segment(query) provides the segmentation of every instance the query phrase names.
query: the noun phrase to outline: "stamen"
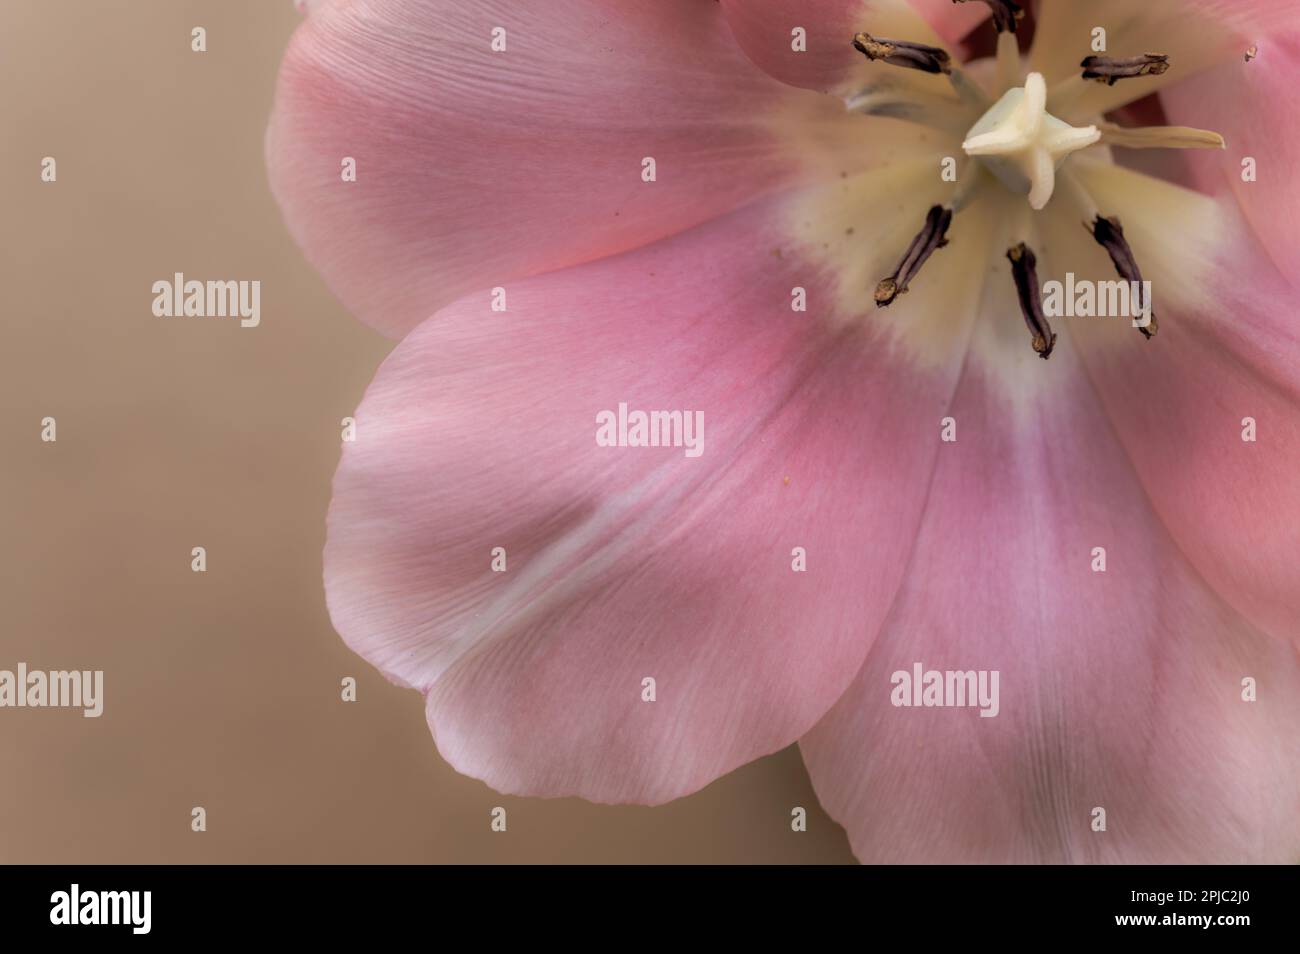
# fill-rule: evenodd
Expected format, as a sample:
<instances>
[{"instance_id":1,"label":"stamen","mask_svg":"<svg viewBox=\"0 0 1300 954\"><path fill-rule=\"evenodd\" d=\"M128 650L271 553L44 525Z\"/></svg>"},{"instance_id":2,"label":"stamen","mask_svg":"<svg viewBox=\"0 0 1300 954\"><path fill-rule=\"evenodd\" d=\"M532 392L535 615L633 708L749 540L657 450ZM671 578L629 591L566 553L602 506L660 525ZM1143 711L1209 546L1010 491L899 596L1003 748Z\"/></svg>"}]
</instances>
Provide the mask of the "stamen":
<instances>
[{"instance_id":1,"label":"stamen","mask_svg":"<svg viewBox=\"0 0 1300 954\"><path fill-rule=\"evenodd\" d=\"M969 110L959 100L885 82L879 82L845 98L846 109L869 115L903 120L960 134L969 122Z\"/></svg>"},{"instance_id":2,"label":"stamen","mask_svg":"<svg viewBox=\"0 0 1300 954\"><path fill-rule=\"evenodd\" d=\"M1002 91L1018 86L1021 78L1021 67L1019 50L1015 35L1018 23L1025 15L1025 10L1012 0L982 0L991 10L992 18L998 34L996 51L997 79ZM954 3L964 3L970 0L953 0Z\"/></svg>"},{"instance_id":3,"label":"stamen","mask_svg":"<svg viewBox=\"0 0 1300 954\"><path fill-rule=\"evenodd\" d=\"M1128 148L1166 148L1199 149L1225 148L1225 140L1216 132L1182 126L1124 127L1106 122L1099 122L1098 127L1102 132L1101 143Z\"/></svg>"},{"instance_id":4,"label":"stamen","mask_svg":"<svg viewBox=\"0 0 1300 954\"><path fill-rule=\"evenodd\" d=\"M1149 75L1161 75L1170 68L1169 55L1145 53L1140 56L1124 58L1089 56L1082 60L1080 64L1083 68L1082 78L1095 80L1113 86L1118 79Z\"/></svg>"},{"instance_id":5,"label":"stamen","mask_svg":"<svg viewBox=\"0 0 1300 954\"><path fill-rule=\"evenodd\" d=\"M1107 218L1098 214L1092 224L1092 233L1095 240L1104 247L1121 278L1129 282L1138 297L1133 303L1133 311L1140 312L1145 307L1150 308L1150 302L1143 304L1141 300L1143 286L1141 273L1131 249L1125 238L1118 218L1114 217ZM1155 312L1151 309L1147 325L1137 325L1139 331L1149 340L1157 333L1157 322Z\"/></svg>"},{"instance_id":6,"label":"stamen","mask_svg":"<svg viewBox=\"0 0 1300 954\"><path fill-rule=\"evenodd\" d=\"M949 54L941 48L905 41L874 37L863 31L854 36L852 44L870 60L933 74L946 74L953 89L965 104L985 110L990 103L983 89L975 83L960 69L952 66Z\"/></svg>"},{"instance_id":7,"label":"stamen","mask_svg":"<svg viewBox=\"0 0 1300 954\"><path fill-rule=\"evenodd\" d=\"M951 86L958 95L967 105L975 107L985 112L990 105L990 101L983 88L970 79L962 69L953 67L948 75Z\"/></svg>"},{"instance_id":8,"label":"stamen","mask_svg":"<svg viewBox=\"0 0 1300 954\"><path fill-rule=\"evenodd\" d=\"M985 176L985 168L980 162L969 160L960 167L957 180L958 184L951 197L945 206L955 214L960 212L974 200L978 199L982 194L981 186Z\"/></svg>"},{"instance_id":9,"label":"stamen","mask_svg":"<svg viewBox=\"0 0 1300 954\"><path fill-rule=\"evenodd\" d=\"M1098 208L1095 201L1070 168L1063 168L1061 172L1060 180L1070 197L1084 214L1084 227L1090 229L1089 223L1100 215Z\"/></svg>"},{"instance_id":10,"label":"stamen","mask_svg":"<svg viewBox=\"0 0 1300 954\"><path fill-rule=\"evenodd\" d=\"M1007 257L1010 262L1024 320L1032 335L1031 344L1034 351L1043 359L1050 358L1057 336L1052 331L1042 311L1041 291L1036 272L1036 257L1033 252L1023 241L1007 250Z\"/></svg>"},{"instance_id":11,"label":"stamen","mask_svg":"<svg viewBox=\"0 0 1300 954\"><path fill-rule=\"evenodd\" d=\"M1014 88L1021 85L1021 59L1018 44L1014 33L998 33L996 51L996 66L997 80L1003 91Z\"/></svg>"},{"instance_id":12,"label":"stamen","mask_svg":"<svg viewBox=\"0 0 1300 954\"><path fill-rule=\"evenodd\" d=\"M1258 56L1258 49L1257 45L1252 45L1245 51L1244 58L1245 62L1249 62Z\"/></svg>"},{"instance_id":13,"label":"stamen","mask_svg":"<svg viewBox=\"0 0 1300 954\"><path fill-rule=\"evenodd\" d=\"M1047 92L1047 108L1053 115L1062 116L1070 114L1083 94L1089 90L1090 86L1079 73L1073 73L1053 85Z\"/></svg>"},{"instance_id":14,"label":"stamen","mask_svg":"<svg viewBox=\"0 0 1300 954\"><path fill-rule=\"evenodd\" d=\"M864 31L854 35L853 45L871 61L881 61L891 65L918 70L933 74L951 72L949 53L940 48L905 41L873 37Z\"/></svg>"},{"instance_id":15,"label":"stamen","mask_svg":"<svg viewBox=\"0 0 1300 954\"><path fill-rule=\"evenodd\" d=\"M1024 17L1024 10L1016 3L1011 0L980 0L990 7L995 25L999 33L1014 33L1019 20ZM970 0L953 0L954 3L961 3L970 2Z\"/></svg>"},{"instance_id":16,"label":"stamen","mask_svg":"<svg viewBox=\"0 0 1300 954\"><path fill-rule=\"evenodd\" d=\"M908 290L908 285L934 251L947 245L946 233L953 216L953 210L936 204L928 210L923 228L914 238L894 273L879 282L874 294L877 307L886 307Z\"/></svg>"}]
</instances>

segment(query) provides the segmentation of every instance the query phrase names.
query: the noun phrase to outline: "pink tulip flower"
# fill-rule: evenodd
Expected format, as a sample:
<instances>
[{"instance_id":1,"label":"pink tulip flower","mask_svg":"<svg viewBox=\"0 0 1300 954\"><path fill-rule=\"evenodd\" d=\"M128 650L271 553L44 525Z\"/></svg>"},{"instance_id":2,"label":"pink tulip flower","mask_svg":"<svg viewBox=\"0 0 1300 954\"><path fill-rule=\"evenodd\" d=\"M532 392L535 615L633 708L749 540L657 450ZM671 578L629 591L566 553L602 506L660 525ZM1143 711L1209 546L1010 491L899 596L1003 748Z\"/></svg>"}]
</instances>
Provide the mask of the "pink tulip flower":
<instances>
[{"instance_id":1,"label":"pink tulip flower","mask_svg":"<svg viewBox=\"0 0 1300 954\"><path fill-rule=\"evenodd\" d=\"M1291 0L1044 0L1026 12L1007 0L309 0L281 70L267 146L271 183L293 236L347 308L398 343L367 390L335 479L323 565L329 612L345 642L395 683L420 690L438 749L451 765L505 793L658 805L797 741L820 801L867 862L1300 862L1300 320L1300 16ZM1048 314L1050 282L1147 285L1150 318ZM996 714L898 683L928 673L998 673ZM701 421L698 447L639 446L627 420L638 408Z\"/></svg>"}]
</instances>

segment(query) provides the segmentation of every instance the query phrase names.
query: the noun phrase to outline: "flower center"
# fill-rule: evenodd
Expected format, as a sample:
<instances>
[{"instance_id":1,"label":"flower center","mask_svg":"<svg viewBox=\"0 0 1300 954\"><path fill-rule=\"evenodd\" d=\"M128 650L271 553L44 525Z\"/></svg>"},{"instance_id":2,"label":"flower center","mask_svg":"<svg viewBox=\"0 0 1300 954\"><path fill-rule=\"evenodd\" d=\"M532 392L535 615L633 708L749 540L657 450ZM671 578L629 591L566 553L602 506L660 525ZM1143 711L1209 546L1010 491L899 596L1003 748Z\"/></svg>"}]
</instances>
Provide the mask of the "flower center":
<instances>
[{"instance_id":1,"label":"flower center","mask_svg":"<svg viewBox=\"0 0 1300 954\"><path fill-rule=\"evenodd\" d=\"M1036 210L1043 209L1054 192L1056 170L1068 154L1098 142L1103 135L1094 124L1077 129L1046 112L1046 85L1041 73L1030 73L1024 86L1008 90L979 120L969 131L961 147L967 155L975 157L1013 192L1027 193L1030 206Z\"/></svg>"},{"instance_id":2,"label":"flower center","mask_svg":"<svg viewBox=\"0 0 1300 954\"><path fill-rule=\"evenodd\" d=\"M1024 194L1035 213L1045 209L1060 184L1073 214L1081 212L1091 237L1105 250L1118 275L1136 289L1144 287L1139 268L1114 208L1103 211L1066 164L1072 153L1097 145L1125 148L1224 148L1223 138L1212 132L1184 127L1123 128L1085 111L1085 125L1076 126L1057 117L1077 115L1091 85L1133 82L1169 71L1169 57L1154 52L1122 57L1086 56L1078 64L1080 70L1049 89L1041 73L1024 74L1015 32L1024 12L1013 0L981 0L990 6L998 35L991 92L955 64L946 50L924 44L858 33L852 43L872 63L947 78L950 90L880 79L846 98L849 110L920 123L954 136L965 131L960 148L970 160L946 202L928 208L921 228L904 251L893 273L879 280L873 297L878 308L887 307L903 294L933 254L948 245L948 231L963 208L973 203L993 179L1015 194ZM1032 244L1037 231L1034 218L1027 215L1009 247L996 252L1008 261L1032 350L1046 360L1057 341L1044 313ZM1150 302L1143 293L1133 324L1148 341L1158 326Z\"/></svg>"}]
</instances>

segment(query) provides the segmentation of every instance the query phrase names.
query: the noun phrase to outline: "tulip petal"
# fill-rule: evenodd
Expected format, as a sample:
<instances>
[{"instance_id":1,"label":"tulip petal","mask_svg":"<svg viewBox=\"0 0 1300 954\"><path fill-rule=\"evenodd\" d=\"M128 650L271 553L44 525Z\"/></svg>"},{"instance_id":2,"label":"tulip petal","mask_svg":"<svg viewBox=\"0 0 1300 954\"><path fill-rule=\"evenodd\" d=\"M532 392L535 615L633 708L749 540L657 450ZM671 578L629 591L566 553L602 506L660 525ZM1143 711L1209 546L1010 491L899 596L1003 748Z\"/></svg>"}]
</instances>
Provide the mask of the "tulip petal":
<instances>
[{"instance_id":1,"label":"tulip petal","mask_svg":"<svg viewBox=\"0 0 1300 954\"><path fill-rule=\"evenodd\" d=\"M1295 238L1294 224L1300 220L1300 190L1295 181L1295 170L1300 167L1300 129L1295 118L1300 115L1300 31L1294 24L1288 29L1245 34L1260 51L1249 63L1241 52L1218 67L1171 87L1162 97L1170 122L1212 129L1225 136L1226 151L1189 154L1186 158L1197 187L1213 193L1233 195L1270 256L1294 285L1300 278L1300 242ZM1248 170L1242 164L1249 157L1254 167Z\"/></svg>"},{"instance_id":2,"label":"tulip petal","mask_svg":"<svg viewBox=\"0 0 1300 954\"><path fill-rule=\"evenodd\" d=\"M732 768L787 745L813 725L852 679L893 596L915 528L938 443L938 415L956 378L963 339L954 335L947 358L918 367L894 347L876 314L831 316L836 292L789 240L790 199L767 202L636 252L516 283L508 288L507 312L492 313L487 293L463 299L415 329L384 363L357 413L357 440L345 445L330 513L324 572L331 616L347 643L396 682L424 690L434 739L450 764L504 792L657 803L691 792ZM704 453L692 459L679 447L597 447L597 413L635 409L703 412ZM909 296L934 309L983 279L979 268ZM495 547L505 550L506 572L490 570ZM807 291L808 311L791 310L797 287ZM642 701L646 678L655 679L656 701ZM884 194L895 188L888 178L867 177ZM928 159L916 174L933 179Z\"/></svg>"},{"instance_id":3,"label":"tulip petal","mask_svg":"<svg viewBox=\"0 0 1300 954\"><path fill-rule=\"evenodd\" d=\"M1007 398L1003 383L973 369L964 376L950 413L957 419L958 441L944 448L911 564L896 606L851 689L800 745L815 788L826 810L847 829L854 852L864 862L994 863L1296 861L1300 856L1300 774L1294 740L1300 736L1300 664L1293 649L1258 632L1211 592L1168 537L1114 436L1069 342L1061 342L1050 359L1052 384L1030 406ZM896 705L917 662L925 671L998 672L997 715L983 718L979 706L927 707ZM1245 701L1243 679L1253 679L1258 701ZM1105 571L1096 572L1099 546L1105 548Z\"/></svg>"},{"instance_id":4,"label":"tulip petal","mask_svg":"<svg viewBox=\"0 0 1300 954\"><path fill-rule=\"evenodd\" d=\"M776 83L754 68L737 48L716 5L695 0L665 0L621 5L616 14L598 0L557 0L542 4L440 0L335 0L313 6L285 55L267 140L270 181L292 235L346 306L380 331L398 338L443 305L466 293L634 248L706 221L798 179L808 170L801 153L835 139L820 128L831 113L842 120L843 106ZM869 151L848 140L840 142L843 168L853 170ZM344 181L346 159L355 160L355 181ZM647 157L655 160L654 182L645 181Z\"/></svg>"},{"instance_id":5,"label":"tulip petal","mask_svg":"<svg viewBox=\"0 0 1300 954\"><path fill-rule=\"evenodd\" d=\"M1229 603L1256 626L1280 638L1300 642L1300 488L1294 476L1300 471L1300 332L1295 325L1300 293L1283 279L1232 205L1107 164L1077 163L1073 169L1107 214L1120 213L1134 254L1150 284L1160 331L1148 343L1122 318L1070 318L1084 363L1156 510L1190 562ZM1079 280L1110 281L1116 277L1107 256L1065 216L1051 238L1054 269L1042 279L1063 279L1067 267Z\"/></svg>"}]
</instances>

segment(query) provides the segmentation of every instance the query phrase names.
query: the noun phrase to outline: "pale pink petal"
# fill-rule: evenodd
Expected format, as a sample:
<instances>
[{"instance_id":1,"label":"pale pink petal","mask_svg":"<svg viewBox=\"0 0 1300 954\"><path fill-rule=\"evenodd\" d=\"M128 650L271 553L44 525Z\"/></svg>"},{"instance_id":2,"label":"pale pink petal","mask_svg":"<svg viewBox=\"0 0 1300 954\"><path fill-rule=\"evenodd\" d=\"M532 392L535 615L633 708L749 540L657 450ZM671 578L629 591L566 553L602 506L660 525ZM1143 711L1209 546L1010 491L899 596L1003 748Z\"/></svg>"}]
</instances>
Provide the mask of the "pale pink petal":
<instances>
[{"instance_id":1,"label":"pale pink petal","mask_svg":"<svg viewBox=\"0 0 1300 954\"><path fill-rule=\"evenodd\" d=\"M1289 307L1283 294L1271 298L1228 285L1200 311L1163 311L1158 347L1092 356L1085 346L1083 353L1119 436L1137 468L1157 510L1192 563L1250 620L1281 638L1300 642L1300 533L1300 400L1294 387L1270 382L1265 362L1250 363L1251 352L1268 347L1275 337L1243 341L1252 326L1290 320L1300 306L1292 291ZM1221 279L1240 281L1244 271L1222 273ZM1295 354L1295 337L1278 345ZM1249 429L1257 430L1257 441L1243 440ZM1247 315L1266 315L1267 321L1253 322ZM1269 283L1279 292L1280 278Z\"/></svg>"},{"instance_id":2,"label":"pale pink petal","mask_svg":"<svg viewBox=\"0 0 1300 954\"><path fill-rule=\"evenodd\" d=\"M953 405L958 441L944 448L915 552L897 604L853 687L800 745L821 803L847 829L854 851L863 862L1295 862L1300 856L1300 665L1292 648L1253 629L1203 583L1164 531L1138 476L1127 463L1069 341L1061 341L1049 362L1051 382L1032 402L1002 400L1006 382L971 371L963 380ZM911 672L918 662L925 670L998 671L998 715L982 718L977 707L905 707L892 705L893 672ZM1243 679L1255 679L1257 702L1243 701ZM1093 572L1096 548L1105 548L1105 572ZM1094 831L1097 808L1105 811L1105 831Z\"/></svg>"},{"instance_id":3,"label":"pale pink petal","mask_svg":"<svg viewBox=\"0 0 1300 954\"><path fill-rule=\"evenodd\" d=\"M808 0L798 3L787 0L720 0L738 43L758 66L784 83L823 92L843 93L870 81L888 67L870 66L852 45L852 38L862 30L878 36L924 43L954 45L974 26L988 15L988 8L981 2L955 6L948 0ZM891 71L893 80L921 82L900 71ZM944 89L942 78L924 77L940 91ZM803 48L796 43L795 30L803 30Z\"/></svg>"},{"instance_id":4,"label":"pale pink petal","mask_svg":"<svg viewBox=\"0 0 1300 954\"><path fill-rule=\"evenodd\" d=\"M803 123L819 121L833 104L780 85L754 68L735 45L716 3L680 0L609 5L598 0L555 0L544 3L467 3L456 0L335 0L315 5L291 41L282 68L266 147L271 183L293 236L347 307L386 334L398 337L443 305L465 293L642 245L719 215L802 174ZM656 182L642 181L645 158L654 158ZM343 162L355 159L356 182L343 181ZM495 29L504 29L505 52L492 50ZM867 150L846 151L847 168Z\"/></svg>"},{"instance_id":5,"label":"pale pink petal","mask_svg":"<svg viewBox=\"0 0 1300 954\"><path fill-rule=\"evenodd\" d=\"M851 680L892 598L914 533L938 441L939 415L956 375L958 337L945 361L917 367L883 337L879 319L831 320L832 291L788 243L783 200L740 212L639 251L510 285L506 312L493 313L487 292L461 300L415 330L384 363L357 414L358 440L345 446L330 514L325 569L330 615L346 642L396 681L426 690L428 717L439 749L453 766L505 792L658 803L694 790L727 771L788 744L812 726ZM624 401L631 409L703 412L704 453L689 459L682 448L598 447L595 417ZM808 312L792 311L792 288L807 288ZM507 572L490 570L494 547L507 551ZM656 679L656 702L641 700L645 678ZM806 552L806 572L792 571L796 547Z\"/></svg>"},{"instance_id":6,"label":"pale pink petal","mask_svg":"<svg viewBox=\"0 0 1300 954\"><path fill-rule=\"evenodd\" d=\"M1258 31L1261 36L1270 31L1295 28L1296 8L1293 0L1162 0L1174 16L1181 12L1183 16L1195 19L1209 29L1234 31L1244 36ZM1120 4L1124 0L1109 0Z\"/></svg>"},{"instance_id":7,"label":"pale pink petal","mask_svg":"<svg viewBox=\"0 0 1300 954\"><path fill-rule=\"evenodd\" d=\"M1300 243L1294 227L1300 219L1300 186L1295 175L1300 166L1300 24L1294 17L1288 29L1243 32L1238 53L1219 67L1172 87L1162 96L1170 123L1213 129L1224 136L1228 145L1224 152L1194 153L1187 156L1197 186L1212 192L1233 194L1269 255L1293 284L1300 275ZM1253 159L1255 181L1243 180L1243 160ZM1245 48L1257 45L1258 55L1248 63L1244 56Z\"/></svg>"},{"instance_id":8,"label":"pale pink petal","mask_svg":"<svg viewBox=\"0 0 1300 954\"><path fill-rule=\"evenodd\" d=\"M1160 330L1148 343L1122 319L1076 319L1078 348L1122 446L1128 453L1154 507L1187 558L1217 592L1255 625L1282 639L1300 640L1300 455L1300 291L1284 280L1230 202L1219 204L1116 168L1079 164L1075 170L1104 207L1121 216L1134 253L1151 288ZM1077 256L1070 267L1082 277L1115 278L1104 255L1092 249L1094 268ZM1212 215L1178 219L1177 207L1207 206ZM1258 439L1244 441L1250 418Z\"/></svg>"},{"instance_id":9,"label":"pale pink petal","mask_svg":"<svg viewBox=\"0 0 1300 954\"><path fill-rule=\"evenodd\" d=\"M945 44L953 48L976 28L990 20L990 8L979 0L968 0L958 4L951 0L908 0L909 5L916 9Z\"/></svg>"}]
</instances>

